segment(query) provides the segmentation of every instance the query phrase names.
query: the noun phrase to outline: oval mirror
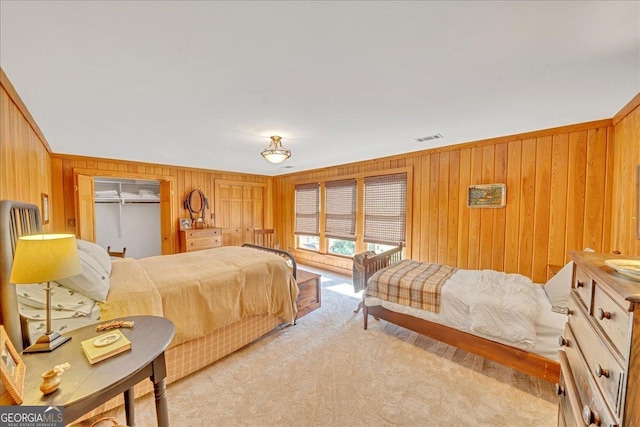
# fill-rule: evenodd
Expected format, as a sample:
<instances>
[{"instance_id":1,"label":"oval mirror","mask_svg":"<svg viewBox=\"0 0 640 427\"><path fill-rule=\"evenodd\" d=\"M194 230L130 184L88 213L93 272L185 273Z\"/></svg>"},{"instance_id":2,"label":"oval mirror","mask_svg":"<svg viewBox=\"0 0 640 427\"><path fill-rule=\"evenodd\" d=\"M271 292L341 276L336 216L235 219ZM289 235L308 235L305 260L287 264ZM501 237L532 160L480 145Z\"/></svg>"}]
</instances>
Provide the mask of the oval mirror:
<instances>
[{"instance_id":1,"label":"oval mirror","mask_svg":"<svg viewBox=\"0 0 640 427\"><path fill-rule=\"evenodd\" d=\"M204 200L205 198L203 193L199 190L195 190L190 193L188 203L189 201L190 211L193 213L199 213L203 211L204 205Z\"/></svg>"}]
</instances>

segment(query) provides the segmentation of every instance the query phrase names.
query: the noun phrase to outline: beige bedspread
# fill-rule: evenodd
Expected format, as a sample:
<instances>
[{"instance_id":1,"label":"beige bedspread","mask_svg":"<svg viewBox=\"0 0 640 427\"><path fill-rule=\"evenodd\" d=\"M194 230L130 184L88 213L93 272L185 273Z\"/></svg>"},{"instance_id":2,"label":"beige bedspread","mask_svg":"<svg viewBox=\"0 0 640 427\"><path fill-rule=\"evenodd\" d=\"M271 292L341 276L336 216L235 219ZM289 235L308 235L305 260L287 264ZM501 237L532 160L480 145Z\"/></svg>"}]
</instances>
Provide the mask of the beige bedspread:
<instances>
[{"instance_id":1,"label":"beige bedspread","mask_svg":"<svg viewBox=\"0 0 640 427\"><path fill-rule=\"evenodd\" d=\"M292 273L282 257L254 249L231 246L217 248L194 252L145 258L136 261L159 291L162 302L162 315L173 321L176 327L176 334L171 345L176 345L202 336L218 328L231 324L247 316L269 314L282 318L284 322L293 322L297 312L295 301L299 292Z\"/></svg>"},{"instance_id":2,"label":"beige bedspread","mask_svg":"<svg viewBox=\"0 0 640 427\"><path fill-rule=\"evenodd\" d=\"M129 258L112 260L112 273L110 279L110 287L106 303L98 303L100 307L100 317L103 321L131 315L150 315L163 316L161 296L156 287L136 260Z\"/></svg>"}]
</instances>

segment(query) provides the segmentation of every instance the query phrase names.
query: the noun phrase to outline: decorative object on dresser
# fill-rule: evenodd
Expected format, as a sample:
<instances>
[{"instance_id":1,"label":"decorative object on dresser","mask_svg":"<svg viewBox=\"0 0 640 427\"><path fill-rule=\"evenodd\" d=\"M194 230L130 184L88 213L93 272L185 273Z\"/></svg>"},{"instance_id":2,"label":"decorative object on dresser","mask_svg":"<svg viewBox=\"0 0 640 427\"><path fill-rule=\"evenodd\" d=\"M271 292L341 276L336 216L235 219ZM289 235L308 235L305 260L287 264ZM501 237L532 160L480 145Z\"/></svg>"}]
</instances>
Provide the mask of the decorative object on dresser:
<instances>
[{"instance_id":1,"label":"decorative object on dresser","mask_svg":"<svg viewBox=\"0 0 640 427\"><path fill-rule=\"evenodd\" d=\"M75 236L70 234L42 234L19 237L17 244L10 279L11 283L18 284L46 283L46 327L45 334L38 338L35 344L25 349L24 353L51 351L67 341L69 337L63 337L58 333L53 331L51 325L51 287L50 282L78 275L82 272Z\"/></svg>"},{"instance_id":2,"label":"decorative object on dresser","mask_svg":"<svg viewBox=\"0 0 640 427\"><path fill-rule=\"evenodd\" d=\"M559 340L562 347L560 353L561 376L556 388L559 397L558 426L584 425L636 427L640 425L640 282L618 272L608 265L613 258L620 259L620 255L580 252L572 252L571 256L575 264L572 288L569 300L569 315L564 334Z\"/></svg>"},{"instance_id":3,"label":"decorative object on dresser","mask_svg":"<svg viewBox=\"0 0 640 427\"><path fill-rule=\"evenodd\" d=\"M187 230L192 228L192 223L191 219L187 218L180 218L179 221L179 229L182 230Z\"/></svg>"},{"instance_id":4,"label":"decorative object on dresser","mask_svg":"<svg viewBox=\"0 0 640 427\"><path fill-rule=\"evenodd\" d=\"M205 228L203 229L196 229L180 230L180 252L189 252L206 249L214 248L222 246L222 228Z\"/></svg>"},{"instance_id":5,"label":"decorative object on dresser","mask_svg":"<svg viewBox=\"0 0 640 427\"><path fill-rule=\"evenodd\" d=\"M184 209L189 210L190 217L192 224L196 224L200 223L204 224L206 222L205 211L209 206L208 200L203 192L199 189L197 189L190 191L184 202ZM182 226L182 220L181 223Z\"/></svg>"},{"instance_id":6,"label":"decorative object on dresser","mask_svg":"<svg viewBox=\"0 0 640 427\"><path fill-rule=\"evenodd\" d=\"M298 269L297 274L296 281L299 289L299 293L297 299L297 307L298 309L297 318L300 318L321 306L321 275L304 270Z\"/></svg>"}]
</instances>

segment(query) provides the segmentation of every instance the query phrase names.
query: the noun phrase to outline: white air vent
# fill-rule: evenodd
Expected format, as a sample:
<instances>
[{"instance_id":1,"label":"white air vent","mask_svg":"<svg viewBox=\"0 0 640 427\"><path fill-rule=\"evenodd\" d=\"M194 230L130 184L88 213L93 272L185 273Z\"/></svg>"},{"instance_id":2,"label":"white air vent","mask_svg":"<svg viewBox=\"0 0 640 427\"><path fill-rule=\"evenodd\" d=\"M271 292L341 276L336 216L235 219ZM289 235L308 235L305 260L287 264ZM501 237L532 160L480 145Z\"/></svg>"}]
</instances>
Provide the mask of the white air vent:
<instances>
[{"instance_id":1,"label":"white air vent","mask_svg":"<svg viewBox=\"0 0 640 427\"><path fill-rule=\"evenodd\" d=\"M438 133L439 134L435 134L419 138L415 138L416 141L419 142L424 142L443 138L443 136L442 135Z\"/></svg>"}]
</instances>

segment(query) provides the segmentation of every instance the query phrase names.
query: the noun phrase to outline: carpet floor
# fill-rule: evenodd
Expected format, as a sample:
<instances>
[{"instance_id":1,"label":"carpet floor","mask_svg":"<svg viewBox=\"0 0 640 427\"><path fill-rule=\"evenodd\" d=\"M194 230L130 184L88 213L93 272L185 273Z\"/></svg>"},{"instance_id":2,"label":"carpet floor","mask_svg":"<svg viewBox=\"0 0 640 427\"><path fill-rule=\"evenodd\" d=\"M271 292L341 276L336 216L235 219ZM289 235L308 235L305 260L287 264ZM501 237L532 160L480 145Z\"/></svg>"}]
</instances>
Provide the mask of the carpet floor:
<instances>
[{"instance_id":1,"label":"carpet floor","mask_svg":"<svg viewBox=\"0 0 640 427\"><path fill-rule=\"evenodd\" d=\"M353 314L360 297L353 294L349 277L309 267L301 268L322 274L322 307L298 320L297 325L278 328L250 345L202 370L168 386L169 417L172 426L446 426L555 426L557 422L557 401L553 385L383 321L370 320L368 331L362 329L362 314ZM136 424L143 427L156 425L154 400L151 394L136 400ZM120 408L105 414L125 421L124 410ZM90 426L98 417L79 424ZM111 425L103 421L98 426Z\"/></svg>"}]
</instances>

